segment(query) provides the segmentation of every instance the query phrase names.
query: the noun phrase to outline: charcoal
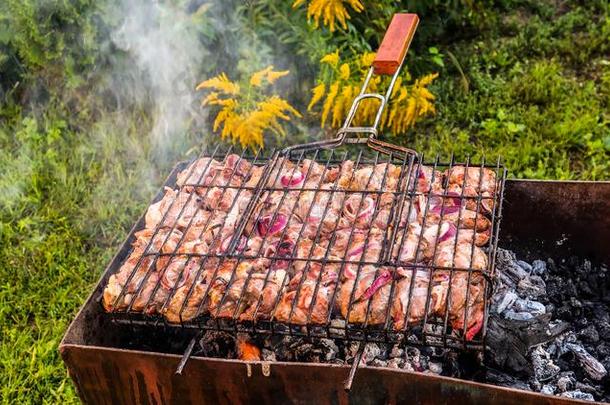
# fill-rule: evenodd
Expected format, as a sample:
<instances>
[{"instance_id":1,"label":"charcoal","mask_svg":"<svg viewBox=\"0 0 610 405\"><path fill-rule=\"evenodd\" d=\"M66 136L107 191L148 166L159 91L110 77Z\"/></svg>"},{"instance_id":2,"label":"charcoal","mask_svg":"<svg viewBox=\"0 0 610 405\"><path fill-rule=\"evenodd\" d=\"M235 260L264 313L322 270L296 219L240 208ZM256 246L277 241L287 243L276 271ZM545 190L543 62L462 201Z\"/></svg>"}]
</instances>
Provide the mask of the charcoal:
<instances>
[{"instance_id":1,"label":"charcoal","mask_svg":"<svg viewBox=\"0 0 610 405\"><path fill-rule=\"evenodd\" d=\"M428 368L432 373L437 374L441 374L443 370L443 366L442 363L436 362L429 362L428 367Z\"/></svg>"},{"instance_id":2,"label":"charcoal","mask_svg":"<svg viewBox=\"0 0 610 405\"><path fill-rule=\"evenodd\" d=\"M366 364L368 364L377 358L380 358L382 353L381 349L378 344L372 343L367 343L365 346L362 357L362 362Z\"/></svg>"},{"instance_id":3,"label":"charcoal","mask_svg":"<svg viewBox=\"0 0 610 405\"><path fill-rule=\"evenodd\" d=\"M577 381L574 389L584 392L593 394L595 396L601 396L601 393L599 389L592 385Z\"/></svg>"},{"instance_id":4,"label":"charcoal","mask_svg":"<svg viewBox=\"0 0 610 405\"><path fill-rule=\"evenodd\" d=\"M414 347L409 347L406 351L406 358L408 362L410 362L414 370L421 371L423 368L420 361L421 360L420 355L420 350Z\"/></svg>"},{"instance_id":5,"label":"charcoal","mask_svg":"<svg viewBox=\"0 0 610 405\"><path fill-rule=\"evenodd\" d=\"M392 358L387 361L387 366L391 368L395 368L398 369L403 368L405 363L404 359L396 357L397 358Z\"/></svg>"},{"instance_id":6,"label":"charcoal","mask_svg":"<svg viewBox=\"0 0 610 405\"><path fill-rule=\"evenodd\" d=\"M531 276L520 280L518 284L517 289L519 293L524 295L529 298L536 299L546 294L546 284L543 279L539 276Z\"/></svg>"},{"instance_id":7,"label":"charcoal","mask_svg":"<svg viewBox=\"0 0 610 405\"><path fill-rule=\"evenodd\" d=\"M375 367L388 367L388 361L379 359L377 358L375 358L371 361L366 364Z\"/></svg>"},{"instance_id":8,"label":"charcoal","mask_svg":"<svg viewBox=\"0 0 610 405\"><path fill-rule=\"evenodd\" d=\"M596 351L598 358L605 358L609 356L610 356L610 346L608 343L604 342L597 346Z\"/></svg>"},{"instance_id":9,"label":"charcoal","mask_svg":"<svg viewBox=\"0 0 610 405\"><path fill-rule=\"evenodd\" d=\"M590 343L597 343L599 340L599 334L595 326L596 325L589 325L589 326L582 330L578 333L579 337L583 342Z\"/></svg>"},{"instance_id":10,"label":"charcoal","mask_svg":"<svg viewBox=\"0 0 610 405\"><path fill-rule=\"evenodd\" d=\"M595 400L593 395L589 393L585 393L581 391L577 390L573 390L575 391L570 391L564 392L560 395L563 397L574 399L590 401L594 401Z\"/></svg>"},{"instance_id":11,"label":"charcoal","mask_svg":"<svg viewBox=\"0 0 610 405\"><path fill-rule=\"evenodd\" d=\"M541 260L534 260L532 263L531 268L532 266L531 274L541 276L546 272L547 268L546 262L545 262Z\"/></svg>"},{"instance_id":12,"label":"charcoal","mask_svg":"<svg viewBox=\"0 0 610 405\"><path fill-rule=\"evenodd\" d=\"M214 357L237 358L237 345L235 337L229 333L217 331L207 331L202 337L199 342L199 350L197 354L206 357Z\"/></svg>"},{"instance_id":13,"label":"charcoal","mask_svg":"<svg viewBox=\"0 0 610 405\"><path fill-rule=\"evenodd\" d=\"M495 369L487 368L485 377L486 381L497 385L507 387L526 390L530 390L528 384L517 378L509 374Z\"/></svg>"},{"instance_id":14,"label":"charcoal","mask_svg":"<svg viewBox=\"0 0 610 405\"><path fill-rule=\"evenodd\" d=\"M560 368L554 364L550 357L549 353L544 350L540 345L533 350L531 354L531 358L534 370L534 374L537 380L543 382L548 381L552 379L560 372Z\"/></svg>"},{"instance_id":15,"label":"charcoal","mask_svg":"<svg viewBox=\"0 0 610 405\"><path fill-rule=\"evenodd\" d=\"M549 395L554 395L557 388L555 386L548 384L544 385L543 385L540 391L541 393Z\"/></svg>"},{"instance_id":16,"label":"charcoal","mask_svg":"<svg viewBox=\"0 0 610 405\"><path fill-rule=\"evenodd\" d=\"M533 272L532 271L532 265L526 262L521 260L517 260L517 264L524 270L529 273Z\"/></svg>"},{"instance_id":17,"label":"charcoal","mask_svg":"<svg viewBox=\"0 0 610 405\"><path fill-rule=\"evenodd\" d=\"M535 317L532 313L528 312L516 312L512 310L508 310L504 312L504 317L511 320L518 321L527 321L531 320Z\"/></svg>"},{"instance_id":18,"label":"charcoal","mask_svg":"<svg viewBox=\"0 0 610 405\"><path fill-rule=\"evenodd\" d=\"M558 380L556 384L559 391L560 392L565 392L574 388L576 383L576 380L573 372L563 372Z\"/></svg>"},{"instance_id":19,"label":"charcoal","mask_svg":"<svg viewBox=\"0 0 610 405\"><path fill-rule=\"evenodd\" d=\"M504 293L499 301L495 306L495 312L500 313L504 312L506 309L511 307L518 298L518 295L513 291L508 290Z\"/></svg>"},{"instance_id":20,"label":"charcoal","mask_svg":"<svg viewBox=\"0 0 610 405\"><path fill-rule=\"evenodd\" d=\"M608 374L605 367L587 351L580 345L572 343L566 343L566 348L573 352L582 366L585 372L594 380L599 381Z\"/></svg>"},{"instance_id":21,"label":"charcoal","mask_svg":"<svg viewBox=\"0 0 610 405\"><path fill-rule=\"evenodd\" d=\"M404 354L404 350L397 345L394 345L391 350L389 354L389 357L392 358L402 358Z\"/></svg>"},{"instance_id":22,"label":"charcoal","mask_svg":"<svg viewBox=\"0 0 610 405\"><path fill-rule=\"evenodd\" d=\"M514 302L513 307L514 310L522 312L528 312L535 316L541 315L546 312L546 308L542 303L528 299L523 299L519 298Z\"/></svg>"},{"instance_id":23,"label":"charcoal","mask_svg":"<svg viewBox=\"0 0 610 405\"><path fill-rule=\"evenodd\" d=\"M263 348L261 352L262 352L262 357L263 361L273 362L277 361L275 353L273 350L268 350L270 349Z\"/></svg>"}]
</instances>

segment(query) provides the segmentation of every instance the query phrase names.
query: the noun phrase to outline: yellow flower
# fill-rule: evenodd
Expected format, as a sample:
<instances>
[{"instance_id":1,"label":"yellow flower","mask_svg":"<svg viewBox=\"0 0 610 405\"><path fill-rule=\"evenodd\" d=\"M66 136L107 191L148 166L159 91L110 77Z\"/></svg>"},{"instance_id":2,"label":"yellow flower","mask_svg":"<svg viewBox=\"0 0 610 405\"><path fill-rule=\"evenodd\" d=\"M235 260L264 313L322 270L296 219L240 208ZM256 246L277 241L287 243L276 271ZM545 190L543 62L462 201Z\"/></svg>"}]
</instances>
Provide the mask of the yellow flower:
<instances>
[{"instance_id":1,"label":"yellow flower","mask_svg":"<svg viewBox=\"0 0 610 405\"><path fill-rule=\"evenodd\" d=\"M325 102L323 106L321 121L321 127L324 127L327 118L338 92L339 88L339 84L340 83L336 82L331 85Z\"/></svg>"},{"instance_id":2,"label":"yellow flower","mask_svg":"<svg viewBox=\"0 0 610 405\"><path fill-rule=\"evenodd\" d=\"M337 50L325 56L319 61L324 65L321 72L323 79L314 87L308 110L322 102L320 110L320 121L321 127L325 127L328 122L333 127L339 127L347 116L354 98L358 95L363 78L357 75L352 75L351 71L364 73L374 60L375 54L370 52L354 57L339 65L340 58ZM438 75L437 73L425 75L411 83L409 72L404 72L396 81L391 97L381 118L380 124L381 130L388 129L395 135L402 134L415 125L418 120L435 113L434 103L435 97L427 87ZM379 100L366 99L360 103L353 125L371 125L377 113L379 105ZM389 77L376 76L371 79L367 92L384 92L390 81Z\"/></svg>"},{"instance_id":3,"label":"yellow flower","mask_svg":"<svg viewBox=\"0 0 610 405\"><path fill-rule=\"evenodd\" d=\"M242 148L250 148L256 150L264 147L264 136L266 132L271 132L278 136L285 136L285 131L282 125L282 121L290 121L291 116L301 117L298 111L291 106L288 102L276 95L269 95L264 93L265 82L269 85L274 83L277 79L287 75L289 71L274 71L272 65L251 75L248 81L240 84L230 81L224 73L200 83L196 89L214 89L202 101L202 105L216 106L219 108L213 124L213 131L217 131L222 127L220 133L221 139L230 139L232 143L239 143ZM247 91L240 92L240 87L245 87Z\"/></svg>"},{"instance_id":4,"label":"yellow flower","mask_svg":"<svg viewBox=\"0 0 610 405\"><path fill-rule=\"evenodd\" d=\"M340 70L340 78L343 80L348 80L350 76L350 68L348 64L347 63L343 63L345 64L342 64L339 70Z\"/></svg>"},{"instance_id":5,"label":"yellow flower","mask_svg":"<svg viewBox=\"0 0 610 405\"><path fill-rule=\"evenodd\" d=\"M258 87L262 86L264 80L266 80L269 84L273 84L276 80L282 77L287 75L290 71L273 71L273 66L271 65L264 69L254 73L250 79L250 84L253 86Z\"/></svg>"},{"instance_id":6,"label":"yellow flower","mask_svg":"<svg viewBox=\"0 0 610 405\"><path fill-rule=\"evenodd\" d=\"M308 19L314 18L314 25L317 29L319 25L319 20L322 18L324 26L328 26L331 32L335 30L335 23L337 20L343 29L347 29L346 20L350 19L350 16L345 6L346 2L355 12L360 13L364 8L364 7L360 0L311 0L308 5L307 14ZM291 7L295 8L298 7L305 3L305 0L296 0Z\"/></svg>"},{"instance_id":7,"label":"yellow flower","mask_svg":"<svg viewBox=\"0 0 610 405\"><path fill-rule=\"evenodd\" d=\"M213 78L204 81L199 84L196 88L196 90L207 89L213 89L218 90L226 94L232 94L234 95L239 93L240 89L239 85L230 81L224 73L222 73L217 76Z\"/></svg>"},{"instance_id":8,"label":"yellow flower","mask_svg":"<svg viewBox=\"0 0 610 405\"><path fill-rule=\"evenodd\" d=\"M310 110L311 112L312 107L320 101L324 95L326 90L326 84L322 83L313 88L312 92L313 94L310 102L307 108L309 112Z\"/></svg>"},{"instance_id":9,"label":"yellow flower","mask_svg":"<svg viewBox=\"0 0 610 405\"><path fill-rule=\"evenodd\" d=\"M372 52L368 52L361 56L361 66L365 68L367 68L371 66L375 58L376 54L377 53Z\"/></svg>"},{"instance_id":10,"label":"yellow flower","mask_svg":"<svg viewBox=\"0 0 610 405\"><path fill-rule=\"evenodd\" d=\"M336 68L339 62L339 57L338 50L335 51L335 52L327 54L321 58L320 62L322 63L326 63L333 67L334 68Z\"/></svg>"},{"instance_id":11,"label":"yellow flower","mask_svg":"<svg viewBox=\"0 0 610 405\"><path fill-rule=\"evenodd\" d=\"M262 85L263 80L273 68L273 65L254 73L251 77L250 80L250 84L253 86L258 87Z\"/></svg>"}]
</instances>

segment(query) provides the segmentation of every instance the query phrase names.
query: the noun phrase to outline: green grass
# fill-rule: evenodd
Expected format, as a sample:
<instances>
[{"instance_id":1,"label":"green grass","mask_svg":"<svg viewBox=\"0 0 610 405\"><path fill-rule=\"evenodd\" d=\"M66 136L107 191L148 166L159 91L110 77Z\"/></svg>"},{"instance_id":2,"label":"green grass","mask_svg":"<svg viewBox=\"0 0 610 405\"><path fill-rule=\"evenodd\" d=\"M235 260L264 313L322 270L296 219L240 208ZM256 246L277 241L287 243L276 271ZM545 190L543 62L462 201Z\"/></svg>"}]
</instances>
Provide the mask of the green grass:
<instances>
[{"instance_id":1,"label":"green grass","mask_svg":"<svg viewBox=\"0 0 610 405\"><path fill-rule=\"evenodd\" d=\"M175 161L189 157L188 150L197 144L196 136L179 140L165 157L152 147L147 136L150 126L145 112L129 109L118 112L104 110L93 96L81 98L77 115L59 99L50 98L41 110L29 110L25 105L5 103L0 116L0 395L3 403L69 403L79 401L56 349L65 329L129 229ZM414 145L426 153L486 155L492 157L501 154L514 177L610 180L610 26L608 2L582 2L575 5L565 2L515 2L511 10L492 13L494 23L478 32L454 39L449 35L438 39L445 66L433 90L438 95L437 116L418 126L412 134L397 141Z\"/></svg>"}]
</instances>

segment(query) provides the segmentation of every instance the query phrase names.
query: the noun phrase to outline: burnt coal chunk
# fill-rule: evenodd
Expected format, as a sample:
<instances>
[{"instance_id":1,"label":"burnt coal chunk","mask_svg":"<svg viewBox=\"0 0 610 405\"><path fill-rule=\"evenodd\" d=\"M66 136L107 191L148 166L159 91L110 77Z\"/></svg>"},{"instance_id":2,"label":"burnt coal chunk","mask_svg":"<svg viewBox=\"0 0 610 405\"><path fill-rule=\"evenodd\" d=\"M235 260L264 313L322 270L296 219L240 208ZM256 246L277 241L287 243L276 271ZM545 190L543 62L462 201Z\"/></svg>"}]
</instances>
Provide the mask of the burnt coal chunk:
<instances>
[{"instance_id":1,"label":"burnt coal chunk","mask_svg":"<svg viewBox=\"0 0 610 405\"><path fill-rule=\"evenodd\" d=\"M595 325L592 324L581 330L578 334L578 336L583 342L588 343L595 343L599 342L600 337Z\"/></svg>"}]
</instances>

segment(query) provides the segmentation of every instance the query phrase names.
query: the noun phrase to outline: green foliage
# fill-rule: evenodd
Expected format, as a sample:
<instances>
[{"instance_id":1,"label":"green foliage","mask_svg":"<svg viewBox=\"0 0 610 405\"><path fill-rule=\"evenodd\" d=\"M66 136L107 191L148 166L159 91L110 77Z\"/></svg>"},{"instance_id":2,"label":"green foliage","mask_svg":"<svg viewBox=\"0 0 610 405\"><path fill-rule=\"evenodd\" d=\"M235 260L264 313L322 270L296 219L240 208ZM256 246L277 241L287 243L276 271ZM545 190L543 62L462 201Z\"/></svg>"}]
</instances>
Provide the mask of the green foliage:
<instances>
[{"instance_id":1,"label":"green foliage","mask_svg":"<svg viewBox=\"0 0 610 405\"><path fill-rule=\"evenodd\" d=\"M531 7L526 5L503 17L503 22L493 29L494 34L476 42L460 40L447 47L455 59L437 82L435 94L439 95L437 117L426 126L416 129L413 138L418 149L445 155L453 153L460 157L468 155L478 158L485 155L491 158L502 156L513 177L604 180L610 178L610 122L609 118L610 96L606 82L610 69L603 56L609 45L600 43L608 24L608 9L576 7L561 10L561 15L556 15L557 10L546 8L534 15ZM573 37L588 38L580 47L575 47L572 41Z\"/></svg>"}]
</instances>

